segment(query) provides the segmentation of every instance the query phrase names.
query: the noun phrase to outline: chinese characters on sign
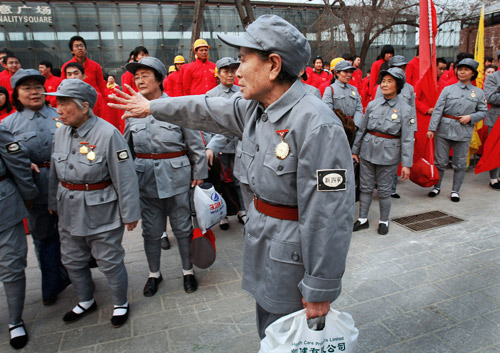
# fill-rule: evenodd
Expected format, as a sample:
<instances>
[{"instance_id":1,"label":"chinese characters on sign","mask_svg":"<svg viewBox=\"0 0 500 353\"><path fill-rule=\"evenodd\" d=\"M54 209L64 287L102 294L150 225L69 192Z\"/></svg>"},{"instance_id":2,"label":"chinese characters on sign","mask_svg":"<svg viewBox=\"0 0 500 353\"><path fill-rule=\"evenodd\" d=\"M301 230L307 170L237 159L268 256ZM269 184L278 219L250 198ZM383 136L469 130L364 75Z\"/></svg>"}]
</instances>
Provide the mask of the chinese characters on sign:
<instances>
[{"instance_id":1,"label":"chinese characters on sign","mask_svg":"<svg viewBox=\"0 0 500 353\"><path fill-rule=\"evenodd\" d=\"M0 5L0 23L45 23L52 24L52 12L50 6L39 6L33 7L25 5L19 6L4 5Z\"/></svg>"}]
</instances>

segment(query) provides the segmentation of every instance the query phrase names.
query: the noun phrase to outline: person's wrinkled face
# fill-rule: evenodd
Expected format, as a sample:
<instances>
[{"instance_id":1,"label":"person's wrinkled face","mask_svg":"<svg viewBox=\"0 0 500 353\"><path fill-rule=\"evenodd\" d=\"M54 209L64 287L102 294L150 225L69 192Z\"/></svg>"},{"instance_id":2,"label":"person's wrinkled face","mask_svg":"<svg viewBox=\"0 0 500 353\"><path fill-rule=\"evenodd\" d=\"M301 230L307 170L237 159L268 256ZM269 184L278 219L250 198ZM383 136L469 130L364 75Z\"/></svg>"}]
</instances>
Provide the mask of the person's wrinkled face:
<instances>
[{"instance_id":1,"label":"person's wrinkled face","mask_svg":"<svg viewBox=\"0 0 500 353\"><path fill-rule=\"evenodd\" d=\"M344 83L348 83L351 80L354 69L348 69L350 70L346 70L337 72L337 78L340 82Z\"/></svg>"},{"instance_id":2,"label":"person's wrinkled face","mask_svg":"<svg viewBox=\"0 0 500 353\"><path fill-rule=\"evenodd\" d=\"M360 66L361 61L360 57L356 57L353 63L353 66L357 68Z\"/></svg>"},{"instance_id":3,"label":"person's wrinkled face","mask_svg":"<svg viewBox=\"0 0 500 353\"><path fill-rule=\"evenodd\" d=\"M234 67L223 67L218 73L220 81L221 84L225 86L230 87L234 84L236 76L236 67L232 66Z\"/></svg>"},{"instance_id":4,"label":"person's wrinkled face","mask_svg":"<svg viewBox=\"0 0 500 353\"><path fill-rule=\"evenodd\" d=\"M318 71L322 70L323 66L323 61L320 59L316 59L314 63L314 68L317 72Z\"/></svg>"},{"instance_id":5,"label":"person's wrinkled face","mask_svg":"<svg viewBox=\"0 0 500 353\"><path fill-rule=\"evenodd\" d=\"M390 53L386 53L384 56L384 60L387 61L389 61L390 58L394 56L394 54Z\"/></svg>"},{"instance_id":6,"label":"person's wrinkled face","mask_svg":"<svg viewBox=\"0 0 500 353\"><path fill-rule=\"evenodd\" d=\"M0 107L1 107L6 103L7 99L6 95L4 93L0 93Z\"/></svg>"},{"instance_id":7,"label":"person's wrinkled face","mask_svg":"<svg viewBox=\"0 0 500 353\"><path fill-rule=\"evenodd\" d=\"M84 43L81 41L76 40L76 41L73 42L72 47L72 52L76 58L82 58L86 56L87 54L87 50Z\"/></svg>"},{"instance_id":8,"label":"person's wrinkled face","mask_svg":"<svg viewBox=\"0 0 500 353\"><path fill-rule=\"evenodd\" d=\"M160 82L158 82L156 78L153 70L144 68L140 68L136 70L134 76L134 80L137 87L139 91L145 98L149 99L153 99L153 96L157 95L158 91L160 91Z\"/></svg>"},{"instance_id":9,"label":"person's wrinkled face","mask_svg":"<svg viewBox=\"0 0 500 353\"><path fill-rule=\"evenodd\" d=\"M74 67L69 67L65 69L66 73L66 78L71 79L79 79L83 81L85 78L85 76L78 68Z\"/></svg>"},{"instance_id":10,"label":"person's wrinkled face","mask_svg":"<svg viewBox=\"0 0 500 353\"><path fill-rule=\"evenodd\" d=\"M57 112L59 115L59 119L63 124L75 127L81 126L88 118L87 114L89 107L88 102L83 102L84 106L83 110L76 104L72 98L64 97L57 97Z\"/></svg>"},{"instance_id":11,"label":"person's wrinkled face","mask_svg":"<svg viewBox=\"0 0 500 353\"><path fill-rule=\"evenodd\" d=\"M488 68L485 72L485 78L489 76L491 74L495 72L495 69L493 68Z\"/></svg>"},{"instance_id":12,"label":"person's wrinkled face","mask_svg":"<svg viewBox=\"0 0 500 353\"><path fill-rule=\"evenodd\" d=\"M380 86L382 94L386 97L391 97L397 95L397 82L395 78L390 75L385 75L382 79Z\"/></svg>"},{"instance_id":13,"label":"person's wrinkled face","mask_svg":"<svg viewBox=\"0 0 500 353\"><path fill-rule=\"evenodd\" d=\"M45 96L42 94L46 92L45 91L43 84L37 80L33 79L27 79L19 84L17 88L18 96L19 101L24 107L33 111L38 111L44 107L45 101Z\"/></svg>"},{"instance_id":14,"label":"person's wrinkled face","mask_svg":"<svg viewBox=\"0 0 500 353\"><path fill-rule=\"evenodd\" d=\"M445 71L447 66L447 65L441 62L437 64L437 78L439 79Z\"/></svg>"},{"instance_id":15,"label":"person's wrinkled face","mask_svg":"<svg viewBox=\"0 0 500 353\"><path fill-rule=\"evenodd\" d=\"M271 68L271 63L262 60L254 50L247 48L241 47L239 53L240 65L236 73L239 81L240 91L245 99L249 100L251 99L259 101L266 95L268 94L271 88L271 83L269 75Z\"/></svg>"},{"instance_id":16,"label":"person's wrinkled face","mask_svg":"<svg viewBox=\"0 0 500 353\"><path fill-rule=\"evenodd\" d=\"M19 60L17 58L11 57L7 59L6 65L6 69L9 73L13 75L14 74L21 68L21 64Z\"/></svg>"},{"instance_id":17,"label":"person's wrinkled face","mask_svg":"<svg viewBox=\"0 0 500 353\"><path fill-rule=\"evenodd\" d=\"M202 46L204 47L201 47L197 48L195 52L198 58L203 61L208 59L209 53L208 47Z\"/></svg>"},{"instance_id":18,"label":"person's wrinkled face","mask_svg":"<svg viewBox=\"0 0 500 353\"><path fill-rule=\"evenodd\" d=\"M457 76L459 80L459 81L464 82L471 81L473 76L474 76L474 71L468 67L464 66L460 66L457 70Z\"/></svg>"}]
</instances>

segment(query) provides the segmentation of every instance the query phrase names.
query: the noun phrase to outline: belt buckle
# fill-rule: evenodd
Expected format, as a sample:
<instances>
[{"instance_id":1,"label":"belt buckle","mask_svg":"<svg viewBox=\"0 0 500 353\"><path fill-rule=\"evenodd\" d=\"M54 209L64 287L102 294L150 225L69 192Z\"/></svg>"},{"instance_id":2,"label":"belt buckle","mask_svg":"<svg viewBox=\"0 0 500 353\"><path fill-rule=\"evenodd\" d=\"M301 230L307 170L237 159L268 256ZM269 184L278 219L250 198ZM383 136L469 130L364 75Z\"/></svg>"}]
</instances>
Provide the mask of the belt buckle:
<instances>
[{"instance_id":1,"label":"belt buckle","mask_svg":"<svg viewBox=\"0 0 500 353\"><path fill-rule=\"evenodd\" d=\"M85 184L86 191L90 191L89 188L89 184Z\"/></svg>"}]
</instances>

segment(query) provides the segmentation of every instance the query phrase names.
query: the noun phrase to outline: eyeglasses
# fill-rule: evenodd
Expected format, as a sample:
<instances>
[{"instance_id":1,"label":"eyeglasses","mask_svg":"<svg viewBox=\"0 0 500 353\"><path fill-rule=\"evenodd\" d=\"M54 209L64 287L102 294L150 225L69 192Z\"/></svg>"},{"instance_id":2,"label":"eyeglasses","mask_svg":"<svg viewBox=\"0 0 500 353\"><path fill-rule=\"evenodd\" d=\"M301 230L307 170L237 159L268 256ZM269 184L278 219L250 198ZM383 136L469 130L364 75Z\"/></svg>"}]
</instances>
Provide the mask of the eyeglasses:
<instances>
[{"instance_id":1,"label":"eyeglasses","mask_svg":"<svg viewBox=\"0 0 500 353\"><path fill-rule=\"evenodd\" d=\"M85 45L83 44L74 44L73 47L75 49L85 48Z\"/></svg>"},{"instance_id":2,"label":"eyeglasses","mask_svg":"<svg viewBox=\"0 0 500 353\"><path fill-rule=\"evenodd\" d=\"M136 81L140 80L145 81L149 79L155 75L152 74L145 74L141 75L136 75L134 76L134 80Z\"/></svg>"}]
</instances>

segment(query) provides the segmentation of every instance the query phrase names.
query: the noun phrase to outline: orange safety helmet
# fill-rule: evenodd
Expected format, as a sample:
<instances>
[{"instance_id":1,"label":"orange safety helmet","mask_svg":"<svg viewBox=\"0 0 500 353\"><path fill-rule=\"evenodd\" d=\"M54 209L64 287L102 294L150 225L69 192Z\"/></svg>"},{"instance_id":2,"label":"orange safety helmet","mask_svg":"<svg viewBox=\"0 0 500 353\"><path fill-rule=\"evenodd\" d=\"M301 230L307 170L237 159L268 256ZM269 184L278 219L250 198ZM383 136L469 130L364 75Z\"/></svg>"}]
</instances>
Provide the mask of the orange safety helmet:
<instances>
[{"instance_id":1,"label":"orange safety helmet","mask_svg":"<svg viewBox=\"0 0 500 353\"><path fill-rule=\"evenodd\" d=\"M200 47L208 47L206 48L210 49L210 47L206 41L207 40L202 39L198 39L194 42L193 46L193 50L195 51Z\"/></svg>"},{"instance_id":2,"label":"orange safety helmet","mask_svg":"<svg viewBox=\"0 0 500 353\"><path fill-rule=\"evenodd\" d=\"M183 56L182 55L179 55L175 56L174 60L174 64L184 64L186 62Z\"/></svg>"},{"instance_id":3,"label":"orange safety helmet","mask_svg":"<svg viewBox=\"0 0 500 353\"><path fill-rule=\"evenodd\" d=\"M168 73L175 72L176 70L176 69L175 65L171 65L168 70Z\"/></svg>"}]
</instances>

